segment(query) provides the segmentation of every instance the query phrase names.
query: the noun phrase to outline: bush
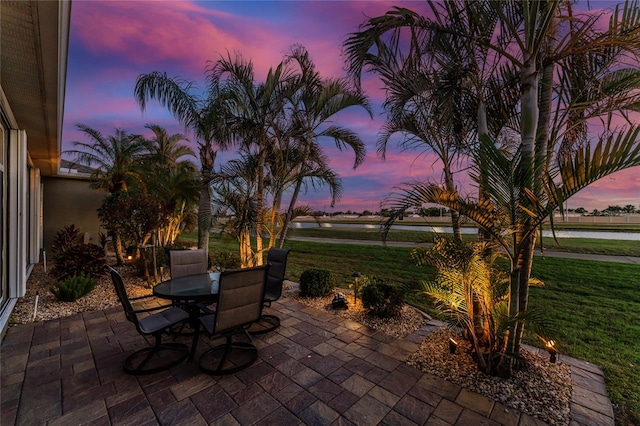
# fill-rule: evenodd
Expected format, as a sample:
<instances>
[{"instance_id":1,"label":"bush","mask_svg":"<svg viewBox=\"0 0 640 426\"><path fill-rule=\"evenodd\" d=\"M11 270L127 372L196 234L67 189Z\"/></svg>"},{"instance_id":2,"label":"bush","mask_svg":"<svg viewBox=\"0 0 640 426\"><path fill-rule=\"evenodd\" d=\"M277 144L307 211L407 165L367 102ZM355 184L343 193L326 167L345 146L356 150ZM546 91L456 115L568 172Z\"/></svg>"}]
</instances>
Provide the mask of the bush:
<instances>
[{"instance_id":1,"label":"bush","mask_svg":"<svg viewBox=\"0 0 640 426\"><path fill-rule=\"evenodd\" d=\"M325 296L331 293L331 292L335 286L335 279L331 271L323 269L316 269L312 268L304 271L300 276L300 295L304 297L316 297Z\"/></svg>"},{"instance_id":2,"label":"bush","mask_svg":"<svg viewBox=\"0 0 640 426\"><path fill-rule=\"evenodd\" d=\"M54 294L59 301L72 302L92 291L95 287L96 283L96 279L83 275L79 275L59 282L54 286L50 287L50 291Z\"/></svg>"},{"instance_id":3,"label":"bush","mask_svg":"<svg viewBox=\"0 0 640 426\"><path fill-rule=\"evenodd\" d=\"M59 281L63 281L70 278L82 275L95 278L103 274L106 263L104 249L94 244L84 244L82 241L82 232L72 224L57 232L51 247L53 253L52 258L54 265L50 273L53 276Z\"/></svg>"},{"instance_id":4,"label":"bush","mask_svg":"<svg viewBox=\"0 0 640 426\"><path fill-rule=\"evenodd\" d=\"M216 249L212 249L209 253L209 265L222 270L239 268L241 265L241 260L238 254L225 250Z\"/></svg>"},{"instance_id":5,"label":"bush","mask_svg":"<svg viewBox=\"0 0 640 426\"><path fill-rule=\"evenodd\" d=\"M384 318L392 317L398 313L404 300L404 293L400 287L387 283L376 277L368 277L363 285L361 297L363 305L370 313L379 317Z\"/></svg>"}]
</instances>

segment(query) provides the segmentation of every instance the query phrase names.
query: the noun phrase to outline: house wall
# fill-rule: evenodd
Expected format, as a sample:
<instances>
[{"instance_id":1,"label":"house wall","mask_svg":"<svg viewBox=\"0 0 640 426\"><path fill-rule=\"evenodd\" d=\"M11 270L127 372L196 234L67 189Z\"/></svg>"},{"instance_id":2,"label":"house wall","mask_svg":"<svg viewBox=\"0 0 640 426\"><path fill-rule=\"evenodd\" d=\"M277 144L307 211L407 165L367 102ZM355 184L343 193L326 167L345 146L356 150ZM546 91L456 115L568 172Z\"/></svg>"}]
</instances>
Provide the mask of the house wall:
<instances>
[{"instance_id":1,"label":"house wall","mask_svg":"<svg viewBox=\"0 0 640 426\"><path fill-rule=\"evenodd\" d=\"M81 231L90 233L90 242L99 245L99 232L107 233L100 225L97 210L106 194L89 188L89 180L61 177L54 177L42 176L43 188L43 248L48 252L56 233L65 226L73 225Z\"/></svg>"}]
</instances>

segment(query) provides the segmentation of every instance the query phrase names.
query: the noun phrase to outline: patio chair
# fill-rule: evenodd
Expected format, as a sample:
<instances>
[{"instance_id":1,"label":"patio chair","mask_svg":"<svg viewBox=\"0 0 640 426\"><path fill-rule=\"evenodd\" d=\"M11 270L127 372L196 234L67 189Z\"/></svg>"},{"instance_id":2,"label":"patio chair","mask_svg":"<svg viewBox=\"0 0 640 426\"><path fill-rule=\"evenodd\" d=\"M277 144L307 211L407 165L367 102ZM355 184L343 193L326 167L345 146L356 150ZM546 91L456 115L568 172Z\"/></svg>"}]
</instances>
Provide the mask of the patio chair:
<instances>
[{"instance_id":1,"label":"patio chair","mask_svg":"<svg viewBox=\"0 0 640 426\"><path fill-rule=\"evenodd\" d=\"M207 255L204 249L197 249L195 250L170 250L169 254L171 278L177 278L192 275L206 273L208 269L208 260ZM183 332L184 324L178 330L174 330L174 333L180 335L190 335L193 331ZM188 300L174 301L174 305L184 307L191 302ZM199 307L209 313L213 313L213 307L207 307L203 305Z\"/></svg>"},{"instance_id":2,"label":"patio chair","mask_svg":"<svg viewBox=\"0 0 640 426\"><path fill-rule=\"evenodd\" d=\"M247 367L254 363L257 358L257 351L247 330L254 322L258 321L261 315L269 265L233 270L222 272L220 279L218 304L215 314L203 315L199 319L206 333L213 338L221 337L225 339L225 343L217 345L203 353L198 360L200 369L204 372L215 375L230 374ZM234 341L234 336L245 334L249 342Z\"/></svg>"},{"instance_id":3,"label":"patio chair","mask_svg":"<svg viewBox=\"0 0 640 426\"><path fill-rule=\"evenodd\" d=\"M267 256L267 262L270 266L268 274L264 302L265 307L270 307L271 303L279 299L282 295L283 285L289 249L281 249L273 247L269 250ZM268 314L263 314L258 322L257 322L250 328L249 333L254 334L261 334L275 330L280 324L280 320L277 316Z\"/></svg>"},{"instance_id":4,"label":"patio chair","mask_svg":"<svg viewBox=\"0 0 640 426\"><path fill-rule=\"evenodd\" d=\"M144 337L152 336L156 339L153 346L144 348L134 352L126 358L123 368L127 374L151 374L168 369L182 362L188 357L189 349L187 345L173 342L169 343L162 343L162 334L169 334L169 330L172 326L186 322L189 318L189 314L181 308L168 306L161 306L145 309L135 310L131 302L140 298L129 299L122 278L114 268L107 267L112 279L116 293L123 307L127 319L135 325L137 331ZM165 309L160 312L138 319L139 314L152 312L161 309Z\"/></svg>"},{"instance_id":5,"label":"patio chair","mask_svg":"<svg viewBox=\"0 0 640 426\"><path fill-rule=\"evenodd\" d=\"M206 253L204 249L198 249L196 250L170 250L169 252L171 277L176 278L184 276L206 273L208 269L208 261Z\"/></svg>"}]
</instances>

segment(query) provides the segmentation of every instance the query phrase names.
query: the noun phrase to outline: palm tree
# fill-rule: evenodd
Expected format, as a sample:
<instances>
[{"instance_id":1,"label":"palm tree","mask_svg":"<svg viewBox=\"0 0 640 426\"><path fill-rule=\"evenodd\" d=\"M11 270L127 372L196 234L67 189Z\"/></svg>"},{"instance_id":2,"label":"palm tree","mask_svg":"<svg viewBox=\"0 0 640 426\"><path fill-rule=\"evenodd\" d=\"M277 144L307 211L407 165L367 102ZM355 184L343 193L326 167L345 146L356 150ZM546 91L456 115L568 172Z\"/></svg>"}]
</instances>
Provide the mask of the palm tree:
<instances>
[{"instance_id":1,"label":"palm tree","mask_svg":"<svg viewBox=\"0 0 640 426\"><path fill-rule=\"evenodd\" d=\"M255 256L257 256L257 266L262 264L263 243L262 238L264 220L267 158L271 149L278 146L277 136L280 132L278 128L284 113L284 99L282 95L282 88L290 77L289 71L282 62L275 68L270 68L264 83L256 84L252 61L246 61L238 54L233 60L230 55L216 62L211 70L211 83L218 86L224 84L226 90L224 102L225 120L230 136L242 145L242 151L256 156L255 178L256 188L255 196L256 212L255 235L256 239Z\"/></svg>"},{"instance_id":2,"label":"palm tree","mask_svg":"<svg viewBox=\"0 0 640 426\"><path fill-rule=\"evenodd\" d=\"M82 124L77 124L76 128L89 137L90 142L73 141L73 146L79 148L64 153L75 156L74 162L93 168L91 188L100 189L106 189L109 193L113 193L124 190L135 184L139 177L142 157L148 153L148 146L140 135L131 135L120 129L115 129L115 135L105 137L100 131Z\"/></svg>"},{"instance_id":3,"label":"palm tree","mask_svg":"<svg viewBox=\"0 0 640 426\"><path fill-rule=\"evenodd\" d=\"M363 69L379 75L387 90L385 104L388 118L378 141L378 153L384 158L389 138L395 133L402 132L406 138L399 144L404 149L414 148L433 151L443 163L443 175L445 188L454 189L452 169L458 158L478 142L474 137L490 133L496 137L506 128L518 130L518 122L504 112L513 110L519 99L514 76L515 70L486 48L479 48L479 41L493 36L498 16L486 13L486 4L482 2L448 1L428 3L433 19L429 20L410 10L396 7L383 16L370 19L360 27L360 31L350 35L345 44L349 73L359 85ZM460 237L457 213L452 211L452 225L457 236ZM479 230L481 239L487 239Z\"/></svg>"},{"instance_id":4,"label":"palm tree","mask_svg":"<svg viewBox=\"0 0 640 426\"><path fill-rule=\"evenodd\" d=\"M637 82L627 76L637 75L637 70L626 70L624 74L608 73L616 83L596 96L577 96L589 85L576 79L572 86L564 76L572 75L558 72L555 67L562 69L578 64L585 58L597 59L602 55L609 57L603 70L615 70L623 63L637 63L640 47L640 12L636 3L628 3L614 11L607 30L601 31L596 28L597 17L576 17L561 8L561 1L524 1L476 2L478 15L485 22L495 21L494 36L475 40L478 49L493 52L486 56L487 60L499 59L519 72L519 107L506 112L511 117L519 117L518 131L521 141L509 152L500 152L495 146L496 138L482 132L479 124L480 148L473 156L476 162L475 178L479 186L488 191L489 199L467 203L456 194L431 185L417 185L402 192L392 201L396 210L421 202L436 202L458 211L476 222L501 244L511 259L509 314L514 317L527 309L531 264L536 232L543 220L566 199L589 184L613 172L640 164L640 149L637 142L638 131L633 124L616 130L607 125L615 112L638 105ZM571 155L557 156L557 146L562 146L563 135L569 140L573 129L578 129L587 120L598 115L584 114L586 104L602 106L595 108L608 131L589 144L575 147ZM421 26L435 33L454 34L464 37L450 21L457 22L457 17L438 15L435 20L421 19ZM518 354L523 324L517 323L508 332L507 353ZM562 103L550 102L548 90L540 96L540 83L546 91L553 84L553 93L572 93ZM558 139L551 139L549 129L568 128L569 132L556 133ZM367 51L359 50L357 58L366 57ZM565 119L548 124L554 116ZM496 69L489 64L479 64L485 68ZM413 19L417 14L404 13ZM564 31L563 23L571 28ZM553 80L557 74L563 78ZM414 21L402 25L413 25Z\"/></svg>"},{"instance_id":5,"label":"palm tree","mask_svg":"<svg viewBox=\"0 0 640 426\"><path fill-rule=\"evenodd\" d=\"M199 159L201 164L200 177L200 200L198 210L198 247L208 251L211 223L211 183L214 165L218 150L222 150L228 147L228 140L222 135L220 117L220 89L211 73L207 73L207 91L202 97L195 93L194 83L180 78L171 78L165 73L155 71L148 74L143 74L137 77L134 93L135 98L143 112L149 100L155 99L168 110L185 128L190 130L195 135L199 149Z\"/></svg>"},{"instance_id":6,"label":"palm tree","mask_svg":"<svg viewBox=\"0 0 640 426\"><path fill-rule=\"evenodd\" d=\"M126 190L139 182L142 160L148 153L149 146L140 135L131 135L120 129L115 129L115 135L105 137L100 131L82 124L77 124L76 127L90 138L90 142L73 141L73 146L79 148L64 152L76 157L74 161L93 168L91 187L97 189L106 189L111 195ZM115 254L118 264L122 264L124 260L121 237L118 232L111 230L113 234Z\"/></svg>"},{"instance_id":7,"label":"palm tree","mask_svg":"<svg viewBox=\"0 0 640 426\"><path fill-rule=\"evenodd\" d=\"M152 131L154 136L149 140L150 152L145 163L145 184L149 192L161 200L167 218L166 225L157 230L158 242L161 246L173 243L181 231L192 210L197 204L200 191L198 172L194 164L189 161L179 159L186 156L196 156L190 147L179 143L188 139L181 133L169 135L165 128L155 124L148 124L144 126Z\"/></svg>"},{"instance_id":8,"label":"palm tree","mask_svg":"<svg viewBox=\"0 0 640 426\"><path fill-rule=\"evenodd\" d=\"M339 149L350 148L355 152L354 169L358 167L364 160L366 153L364 142L352 131L339 125L326 125L334 116L350 107L357 106L364 108L372 118L371 107L366 97L349 84L346 79L322 79L304 46L294 46L285 59L285 63L295 63L299 69L287 88L286 99L291 110L290 117L293 128L293 136L296 140L300 151L298 158L299 163L294 167L296 171L294 188L283 224L283 230L278 244L281 248L286 238L289 225L291 223L303 182L311 176L317 176L317 172L322 169L328 173L326 177L333 179L333 173L323 165L318 170L318 160L322 158L321 139L332 138Z\"/></svg>"},{"instance_id":9,"label":"palm tree","mask_svg":"<svg viewBox=\"0 0 640 426\"><path fill-rule=\"evenodd\" d=\"M223 232L237 239L239 244L239 251L242 267L248 267L255 266L261 257L257 251L252 248L250 235L255 234L258 214L256 193L257 193L256 169L258 165L258 156L247 153L242 153L240 158L232 160L224 164L214 176L213 184L215 188L214 204L216 208L216 215L223 213L230 217L222 226Z\"/></svg>"},{"instance_id":10,"label":"palm tree","mask_svg":"<svg viewBox=\"0 0 640 426\"><path fill-rule=\"evenodd\" d=\"M297 216L309 214L310 209L306 206L295 206L291 211L291 200L289 209L285 212L281 212L283 197L286 191L296 186L298 182L302 182L300 192L306 191L309 187L316 189L327 185L333 202L341 197L342 191L342 182L336 171L330 168L328 157L322 153L319 146L314 146L310 152L305 153L305 149L301 148L295 139L278 138L280 141L286 143L284 147L271 153L268 159L269 169L269 185L268 189L272 197L271 211L266 212L265 227L270 236L269 248L277 245L281 248L285 242L287 226L285 222L289 223ZM301 157L307 155L306 160Z\"/></svg>"},{"instance_id":11,"label":"palm tree","mask_svg":"<svg viewBox=\"0 0 640 426\"><path fill-rule=\"evenodd\" d=\"M154 137L150 140L151 154L155 159L157 164L163 164L169 167L176 167L179 163L179 159L186 156L191 156L195 157L194 151L188 146L180 144L181 141L187 141L186 136L180 133L169 135L166 129L156 124L147 124L145 127L153 131Z\"/></svg>"}]
</instances>

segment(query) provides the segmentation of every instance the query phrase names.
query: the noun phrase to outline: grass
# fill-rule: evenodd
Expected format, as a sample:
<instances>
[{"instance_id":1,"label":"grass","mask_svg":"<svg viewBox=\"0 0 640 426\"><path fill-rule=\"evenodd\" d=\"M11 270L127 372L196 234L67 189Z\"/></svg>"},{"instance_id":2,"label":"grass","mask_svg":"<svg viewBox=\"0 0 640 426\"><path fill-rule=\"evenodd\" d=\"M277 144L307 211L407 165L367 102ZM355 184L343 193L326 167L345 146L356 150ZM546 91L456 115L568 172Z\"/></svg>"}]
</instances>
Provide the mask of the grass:
<instances>
[{"instance_id":1,"label":"grass","mask_svg":"<svg viewBox=\"0 0 640 426\"><path fill-rule=\"evenodd\" d=\"M531 274L545 282L545 288L531 287L530 306L544 310L560 337L558 345L559 352L602 366L611 400L617 405L616 420L618 424L640 424L640 290L640 265L629 264L535 257ZM340 285L347 287L352 281L351 274L356 270L366 275L375 275L390 281L410 285L434 276L434 270L413 265L410 258L411 248L319 243L290 241L285 245L291 249L286 277L296 281L304 270L311 267L329 269L337 276ZM635 246L634 242L627 241L614 243L598 240L577 240L565 245L563 239L563 247L575 247L577 251L593 250L603 254L630 252L627 246ZM297 229L295 235L320 236L331 238L372 239L376 231L340 229L333 229L328 232L323 229ZM236 242L225 242L213 235L210 247L238 251ZM412 294L408 301L432 313L424 297ZM414 231L399 231L393 236L398 240L416 238ZM538 339L528 337L525 342L540 347ZM192 240L196 236L186 236Z\"/></svg>"},{"instance_id":2,"label":"grass","mask_svg":"<svg viewBox=\"0 0 640 426\"><path fill-rule=\"evenodd\" d=\"M545 311L554 326L560 331L559 352L602 366L611 400L624 408L615 415L628 418L627 423L620 423L623 419L618 419L618 424L640 424L640 293L639 289L640 265L599 262L590 262L568 259L547 258L534 260L532 275L545 281L545 288L531 287L530 305Z\"/></svg>"}]
</instances>

